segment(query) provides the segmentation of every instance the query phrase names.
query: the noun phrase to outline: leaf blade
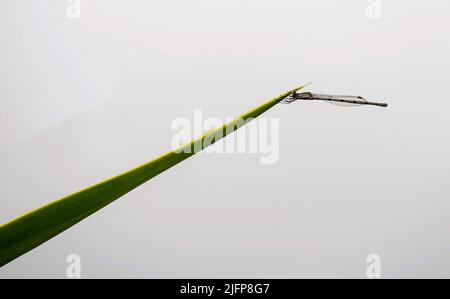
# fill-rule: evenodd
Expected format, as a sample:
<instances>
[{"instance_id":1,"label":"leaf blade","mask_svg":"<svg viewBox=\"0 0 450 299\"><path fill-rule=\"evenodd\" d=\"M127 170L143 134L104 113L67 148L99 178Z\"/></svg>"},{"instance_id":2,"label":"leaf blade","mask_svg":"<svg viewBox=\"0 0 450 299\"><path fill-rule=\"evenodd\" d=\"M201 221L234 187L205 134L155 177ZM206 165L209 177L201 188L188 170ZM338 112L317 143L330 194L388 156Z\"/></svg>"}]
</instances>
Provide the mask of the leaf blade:
<instances>
[{"instance_id":1,"label":"leaf blade","mask_svg":"<svg viewBox=\"0 0 450 299\"><path fill-rule=\"evenodd\" d=\"M223 132L222 138L216 139L214 143L243 126L239 120L252 120L268 110L295 91L299 90L305 86L301 86L285 93L254 109L239 116L229 123L205 133L203 136L183 146L181 151L171 151L147 163L107 180L75 193L48 204L0 226L0 267L1 267L59 234L146 182L157 175L174 166L195 154L195 151L183 151L183 149L202 148L206 138L219 131ZM229 130L230 126L234 130Z\"/></svg>"}]
</instances>

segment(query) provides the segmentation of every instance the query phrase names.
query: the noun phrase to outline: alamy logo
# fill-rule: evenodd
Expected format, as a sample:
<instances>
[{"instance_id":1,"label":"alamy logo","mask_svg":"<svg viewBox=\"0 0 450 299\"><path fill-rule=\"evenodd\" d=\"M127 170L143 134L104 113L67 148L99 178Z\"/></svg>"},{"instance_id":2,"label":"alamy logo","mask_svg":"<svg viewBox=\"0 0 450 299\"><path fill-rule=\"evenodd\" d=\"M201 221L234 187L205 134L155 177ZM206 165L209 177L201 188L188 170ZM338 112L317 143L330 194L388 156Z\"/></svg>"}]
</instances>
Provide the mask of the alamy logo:
<instances>
[{"instance_id":1,"label":"alamy logo","mask_svg":"<svg viewBox=\"0 0 450 299\"><path fill-rule=\"evenodd\" d=\"M229 118L224 121L220 119L211 117L204 119L201 109L194 111L194 120L193 122L186 118L178 118L174 119L171 126L172 130L178 131L173 137L171 143L171 149L177 153L197 153L201 151L205 153L230 154L241 153L260 154L260 164L276 164L279 160L279 133L280 127L278 118L268 118L249 119ZM208 137L195 142L193 146L188 146L192 140L201 136L204 131L209 131ZM238 128L241 128L237 134L230 134ZM223 126L227 124L225 131L221 129L214 130ZM221 139L221 142L214 144Z\"/></svg>"},{"instance_id":2,"label":"alamy logo","mask_svg":"<svg viewBox=\"0 0 450 299\"><path fill-rule=\"evenodd\" d=\"M70 254L72 255L67 256L66 261L69 265L66 270L66 274L69 279L77 279L81 278L81 259L79 255L75 254Z\"/></svg>"},{"instance_id":3,"label":"alamy logo","mask_svg":"<svg viewBox=\"0 0 450 299\"><path fill-rule=\"evenodd\" d=\"M381 266L381 259L379 255L377 254L372 254L367 257L367 263L369 264L367 268L366 274L369 279L379 279L382 277Z\"/></svg>"},{"instance_id":4,"label":"alamy logo","mask_svg":"<svg viewBox=\"0 0 450 299\"><path fill-rule=\"evenodd\" d=\"M81 0L66 0L68 4L66 11L66 14L67 18L72 19L79 19L81 16Z\"/></svg>"},{"instance_id":5,"label":"alamy logo","mask_svg":"<svg viewBox=\"0 0 450 299\"><path fill-rule=\"evenodd\" d=\"M367 17L371 19L379 19L382 17L381 14L381 0L367 0L367 1L369 4L367 8Z\"/></svg>"}]
</instances>

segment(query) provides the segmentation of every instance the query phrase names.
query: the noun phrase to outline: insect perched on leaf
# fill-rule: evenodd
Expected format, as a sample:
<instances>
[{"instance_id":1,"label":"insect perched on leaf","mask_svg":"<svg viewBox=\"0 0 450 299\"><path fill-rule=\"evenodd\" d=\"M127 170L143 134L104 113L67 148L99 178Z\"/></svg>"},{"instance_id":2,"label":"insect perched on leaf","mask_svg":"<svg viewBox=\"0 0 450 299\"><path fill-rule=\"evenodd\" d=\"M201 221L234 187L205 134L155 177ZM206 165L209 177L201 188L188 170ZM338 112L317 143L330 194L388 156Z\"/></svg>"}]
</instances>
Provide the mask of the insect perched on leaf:
<instances>
[{"instance_id":1,"label":"insect perched on leaf","mask_svg":"<svg viewBox=\"0 0 450 299\"><path fill-rule=\"evenodd\" d=\"M292 94L284 99L279 103L285 104L289 104L298 100L311 101L313 100L324 101L332 103L343 103L353 105L370 105L382 107L386 107L389 105L385 103L369 102L364 98L360 96L331 95L320 94L316 94L308 92L299 93L294 91Z\"/></svg>"},{"instance_id":2,"label":"insect perched on leaf","mask_svg":"<svg viewBox=\"0 0 450 299\"><path fill-rule=\"evenodd\" d=\"M205 140L215 136L218 131L224 132L211 143L207 143L207 147L243 126L279 103L291 103L298 100L319 100L331 102L381 106L386 108L387 104L379 103L371 103L360 97L331 96L308 93L298 93L306 84L283 94L241 115L225 125L209 131L199 138L194 140L178 149L170 152L147 163L102 182L48 204L0 226L0 267L8 263L54 237L124 195L161 173L194 155L198 151L189 151L183 149L198 148L204 149Z\"/></svg>"}]
</instances>

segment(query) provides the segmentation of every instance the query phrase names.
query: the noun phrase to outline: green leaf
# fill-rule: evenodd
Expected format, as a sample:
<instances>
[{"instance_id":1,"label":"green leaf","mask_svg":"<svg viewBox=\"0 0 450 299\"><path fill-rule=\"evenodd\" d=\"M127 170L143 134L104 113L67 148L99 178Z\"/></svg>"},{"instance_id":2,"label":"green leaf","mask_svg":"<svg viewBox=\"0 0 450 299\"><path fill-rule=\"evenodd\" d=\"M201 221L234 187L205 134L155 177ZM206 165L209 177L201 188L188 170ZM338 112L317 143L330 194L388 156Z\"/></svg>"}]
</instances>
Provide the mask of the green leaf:
<instances>
[{"instance_id":1,"label":"green leaf","mask_svg":"<svg viewBox=\"0 0 450 299\"><path fill-rule=\"evenodd\" d=\"M122 174L46 205L5 224L0 227L0 267L1 267L64 231L147 181L195 154L198 150L204 148L204 141L212 136L222 136L213 138L212 144L241 127L246 123L257 117L294 92L303 88L303 86L285 93L254 109L238 117L221 127L212 130L206 133L201 137L185 145L179 150L170 152L156 159Z\"/></svg>"}]
</instances>

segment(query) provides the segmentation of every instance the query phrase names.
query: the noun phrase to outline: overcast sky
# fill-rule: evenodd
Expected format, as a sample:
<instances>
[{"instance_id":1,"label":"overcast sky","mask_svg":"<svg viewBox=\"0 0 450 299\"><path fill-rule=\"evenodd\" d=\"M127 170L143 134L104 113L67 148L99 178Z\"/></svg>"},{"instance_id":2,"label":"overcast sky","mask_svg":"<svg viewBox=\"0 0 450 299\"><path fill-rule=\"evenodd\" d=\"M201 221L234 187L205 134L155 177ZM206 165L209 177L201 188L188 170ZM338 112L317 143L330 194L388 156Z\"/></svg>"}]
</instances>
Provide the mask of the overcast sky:
<instances>
[{"instance_id":1,"label":"overcast sky","mask_svg":"<svg viewBox=\"0 0 450 299\"><path fill-rule=\"evenodd\" d=\"M201 277L255 278L366 277L367 255L374 254L381 256L383 277L450 277L450 137L448 85L450 77L449 1L381 0L379 15L366 0L216 0L163 0L143 1L81 0L81 18L69 18L66 11L69 4L63 0L0 0L0 222L5 222L28 211L148 161L169 150L173 136L172 121L178 117L193 119L195 109L201 109L205 117L227 118L235 116L302 83L313 82L306 90L323 93L361 95L371 100L388 102L391 107L343 107L317 102L275 106L264 117L280 119L280 161L273 165L261 165L257 154L218 154L198 155L169 170L36 249L0 269L0 277L66 277L66 256L78 253L82 261L83 278L114 277L196 278Z\"/></svg>"}]
</instances>

